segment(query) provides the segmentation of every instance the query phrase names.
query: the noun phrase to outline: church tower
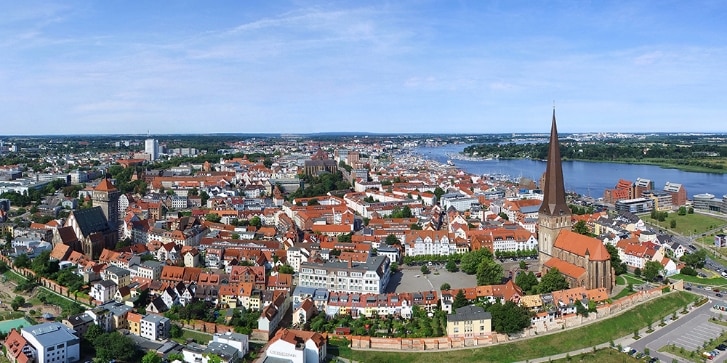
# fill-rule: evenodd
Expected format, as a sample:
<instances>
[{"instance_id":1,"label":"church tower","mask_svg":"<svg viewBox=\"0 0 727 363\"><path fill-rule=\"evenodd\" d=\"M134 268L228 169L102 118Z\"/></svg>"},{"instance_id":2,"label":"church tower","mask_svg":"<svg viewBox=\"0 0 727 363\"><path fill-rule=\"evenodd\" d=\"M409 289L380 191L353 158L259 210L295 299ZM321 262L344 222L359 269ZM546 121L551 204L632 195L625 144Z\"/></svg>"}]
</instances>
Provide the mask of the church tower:
<instances>
[{"instance_id":1,"label":"church tower","mask_svg":"<svg viewBox=\"0 0 727 363\"><path fill-rule=\"evenodd\" d=\"M93 206L100 206L107 220L109 228L113 230L117 230L117 226L119 222L119 209L118 205L121 192L111 183L109 179L104 178L93 191L92 196L92 200Z\"/></svg>"},{"instance_id":2,"label":"church tower","mask_svg":"<svg viewBox=\"0 0 727 363\"><path fill-rule=\"evenodd\" d=\"M553 247L557 237L561 230L565 230L570 231L572 226L571 215L571 211L567 204L566 199L558 137L555 113L554 109L549 143L547 163L542 185L544 196L538 215L539 262L542 265L553 256Z\"/></svg>"}]
</instances>

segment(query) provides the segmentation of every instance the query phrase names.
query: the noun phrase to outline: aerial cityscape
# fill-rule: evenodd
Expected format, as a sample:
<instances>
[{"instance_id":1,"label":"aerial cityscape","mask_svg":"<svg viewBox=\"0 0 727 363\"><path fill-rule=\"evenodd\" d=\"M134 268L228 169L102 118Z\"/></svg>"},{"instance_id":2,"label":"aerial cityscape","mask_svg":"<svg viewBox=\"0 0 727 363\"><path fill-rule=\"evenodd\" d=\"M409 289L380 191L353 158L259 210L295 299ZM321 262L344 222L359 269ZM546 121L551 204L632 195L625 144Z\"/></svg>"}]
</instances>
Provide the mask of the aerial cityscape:
<instances>
[{"instance_id":1,"label":"aerial cityscape","mask_svg":"<svg viewBox=\"0 0 727 363\"><path fill-rule=\"evenodd\" d=\"M485 362L727 362L727 132L724 128L725 5L709 1L695 4L625 3L556 3L552 4L415 2L361 4L342 2L240 4L226 1L209 4L31 3L7 4L0 26L0 239L0 363L142 363Z\"/></svg>"}]
</instances>

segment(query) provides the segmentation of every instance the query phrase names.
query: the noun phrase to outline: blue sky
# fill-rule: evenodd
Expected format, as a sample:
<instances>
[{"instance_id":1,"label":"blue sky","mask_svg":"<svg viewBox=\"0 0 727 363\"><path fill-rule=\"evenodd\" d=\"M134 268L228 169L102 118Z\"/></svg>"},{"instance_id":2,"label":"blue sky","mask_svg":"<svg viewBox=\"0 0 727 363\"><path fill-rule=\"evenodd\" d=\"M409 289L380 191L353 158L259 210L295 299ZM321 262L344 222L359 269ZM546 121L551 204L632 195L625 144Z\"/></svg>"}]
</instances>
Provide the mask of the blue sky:
<instances>
[{"instance_id":1,"label":"blue sky","mask_svg":"<svg viewBox=\"0 0 727 363\"><path fill-rule=\"evenodd\" d=\"M727 3L720 1L393 1L389 2L241 1L3 1L0 22L0 135L39 134L266 132L300 133L333 131L466 133L549 132L551 109L555 100L560 132L621 131L727 132Z\"/></svg>"}]
</instances>

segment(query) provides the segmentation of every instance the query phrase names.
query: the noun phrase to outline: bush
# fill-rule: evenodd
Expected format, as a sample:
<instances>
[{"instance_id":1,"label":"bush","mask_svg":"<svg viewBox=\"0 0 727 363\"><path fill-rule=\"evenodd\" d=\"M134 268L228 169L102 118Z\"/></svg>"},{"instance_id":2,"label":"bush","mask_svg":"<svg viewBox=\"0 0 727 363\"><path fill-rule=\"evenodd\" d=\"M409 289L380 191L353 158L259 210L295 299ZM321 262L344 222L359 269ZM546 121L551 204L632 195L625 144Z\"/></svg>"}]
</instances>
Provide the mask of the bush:
<instances>
[{"instance_id":1,"label":"bush","mask_svg":"<svg viewBox=\"0 0 727 363\"><path fill-rule=\"evenodd\" d=\"M680 273L686 275L693 276L697 276L697 270L689 266L686 266L681 269Z\"/></svg>"}]
</instances>

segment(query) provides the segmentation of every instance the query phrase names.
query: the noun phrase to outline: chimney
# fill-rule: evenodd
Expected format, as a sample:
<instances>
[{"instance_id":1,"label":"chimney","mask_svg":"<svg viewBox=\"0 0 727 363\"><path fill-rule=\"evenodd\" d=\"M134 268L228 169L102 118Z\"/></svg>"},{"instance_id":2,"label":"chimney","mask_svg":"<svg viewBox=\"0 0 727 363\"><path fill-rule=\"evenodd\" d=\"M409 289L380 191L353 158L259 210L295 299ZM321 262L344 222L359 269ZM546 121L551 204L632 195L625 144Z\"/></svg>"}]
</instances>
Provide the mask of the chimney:
<instances>
[{"instance_id":1,"label":"chimney","mask_svg":"<svg viewBox=\"0 0 727 363\"><path fill-rule=\"evenodd\" d=\"M347 263L348 270L349 269L353 268L352 267L352 261L350 258Z\"/></svg>"}]
</instances>

